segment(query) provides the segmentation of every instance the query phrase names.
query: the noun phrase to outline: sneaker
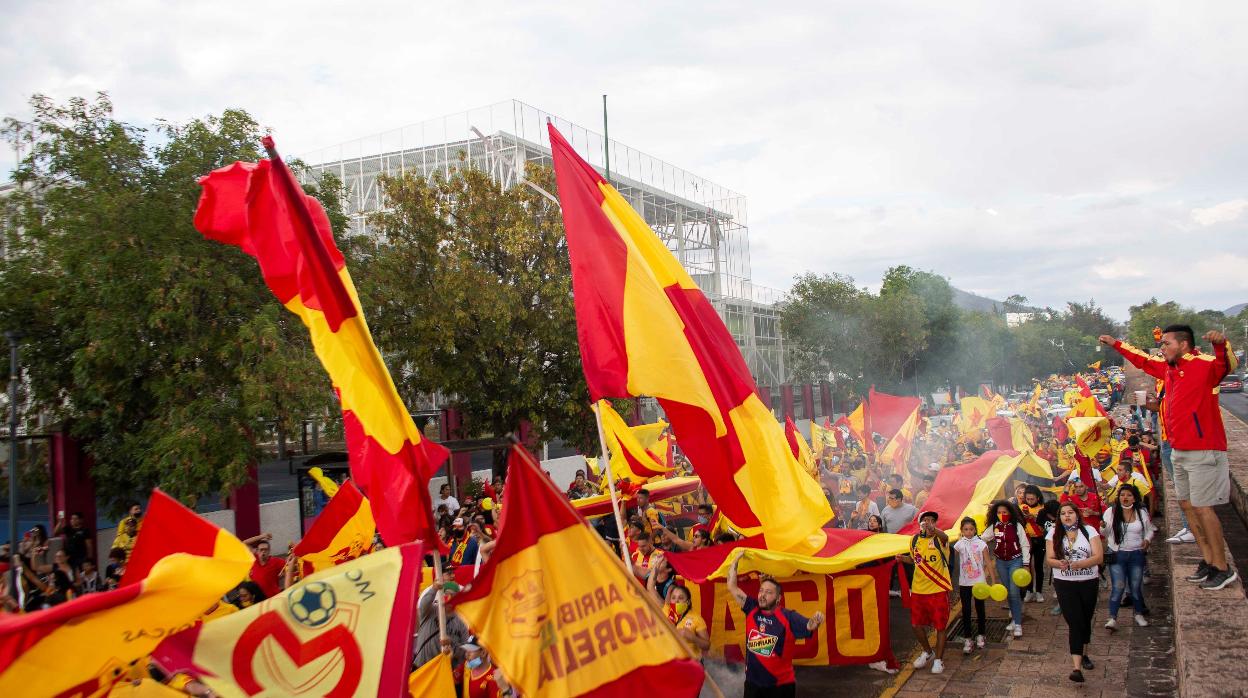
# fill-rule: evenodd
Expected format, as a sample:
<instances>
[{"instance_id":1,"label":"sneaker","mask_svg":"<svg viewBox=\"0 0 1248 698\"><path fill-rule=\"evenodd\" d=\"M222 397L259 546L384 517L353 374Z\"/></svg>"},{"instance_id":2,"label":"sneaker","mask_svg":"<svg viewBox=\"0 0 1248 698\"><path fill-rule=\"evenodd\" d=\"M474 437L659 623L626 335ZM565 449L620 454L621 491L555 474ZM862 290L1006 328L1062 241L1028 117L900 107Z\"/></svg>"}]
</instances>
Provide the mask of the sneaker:
<instances>
[{"instance_id":1,"label":"sneaker","mask_svg":"<svg viewBox=\"0 0 1248 698\"><path fill-rule=\"evenodd\" d=\"M1095 666L1089 656L1085 654L1081 659L1081 665L1082 669L1087 670L1094 670Z\"/></svg>"},{"instance_id":2,"label":"sneaker","mask_svg":"<svg viewBox=\"0 0 1248 698\"><path fill-rule=\"evenodd\" d=\"M1139 614L1135 614L1134 619L1137 626L1142 627L1147 627L1149 624L1147 620L1143 615Z\"/></svg>"},{"instance_id":3,"label":"sneaker","mask_svg":"<svg viewBox=\"0 0 1248 698\"><path fill-rule=\"evenodd\" d=\"M1198 583L1204 582L1211 574L1211 566L1203 560L1201 560L1194 574L1185 577L1185 580L1189 582Z\"/></svg>"},{"instance_id":4,"label":"sneaker","mask_svg":"<svg viewBox=\"0 0 1248 698\"><path fill-rule=\"evenodd\" d=\"M1220 590L1238 578L1238 574L1232 567L1225 570L1219 570L1211 566L1209 575L1200 586L1206 590Z\"/></svg>"},{"instance_id":5,"label":"sneaker","mask_svg":"<svg viewBox=\"0 0 1248 698\"><path fill-rule=\"evenodd\" d=\"M934 674L939 674L943 673L944 667L942 659L935 659L932 664L931 673Z\"/></svg>"},{"instance_id":6,"label":"sneaker","mask_svg":"<svg viewBox=\"0 0 1248 698\"><path fill-rule=\"evenodd\" d=\"M973 646L972 639L968 638L964 640L963 647L963 654L967 655L971 654Z\"/></svg>"},{"instance_id":7,"label":"sneaker","mask_svg":"<svg viewBox=\"0 0 1248 698\"><path fill-rule=\"evenodd\" d=\"M1079 683L1083 683L1085 679L1081 671L1077 669L1073 670L1069 676L1069 680L1073 682Z\"/></svg>"},{"instance_id":8,"label":"sneaker","mask_svg":"<svg viewBox=\"0 0 1248 698\"><path fill-rule=\"evenodd\" d=\"M1195 543L1195 538L1193 533L1189 531L1185 531L1179 536L1179 543Z\"/></svg>"},{"instance_id":9,"label":"sneaker","mask_svg":"<svg viewBox=\"0 0 1248 698\"><path fill-rule=\"evenodd\" d=\"M1034 597L1034 593L1028 590L1025 594L1023 599L1024 603L1028 602L1032 602Z\"/></svg>"},{"instance_id":10,"label":"sneaker","mask_svg":"<svg viewBox=\"0 0 1248 698\"><path fill-rule=\"evenodd\" d=\"M1015 626L1015 624L1012 620L1011 622L1006 625L1008 626L1005 626L1005 631L1008 632L1012 631Z\"/></svg>"},{"instance_id":11,"label":"sneaker","mask_svg":"<svg viewBox=\"0 0 1248 698\"><path fill-rule=\"evenodd\" d=\"M1021 638L1023 635L1023 630L1021 624L1016 624L1013 628L1013 638Z\"/></svg>"},{"instance_id":12,"label":"sneaker","mask_svg":"<svg viewBox=\"0 0 1248 698\"><path fill-rule=\"evenodd\" d=\"M1043 603L1045 600L1044 594L1038 592L1034 594L1034 601L1037 603Z\"/></svg>"},{"instance_id":13,"label":"sneaker","mask_svg":"<svg viewBox=\"0 0 1248 698\"><path fill-rule=\"evenodd\" d=\"M986 640L984 635L978 635L975 640L977 648L982 650L985 646Z\"/></svg>"},{"instance_id":14,"label":"sneaker","mask_svg":"<svg viewBox=\"0 0 1248 698\"><path fill-rule=\"evenodd\" d=\"M935 654L931 652L923 651L914 661L912 666L916 669L920 669L926 666Z\"/></svg>"},{"instance_id":15,"label":"sneaker","mask_svg":"<svg viewBox=\"0 0 1248 698\"><path fill-rule=\"evenodd\" d=\"M1173 535L1166 539L1167 543L1175 544L1184 542L1184 536L1192 536L1194 538L1188 528L1184 527Z\"/></svg>"},{"instance_id":16,"label":"sneaker","mask_svg":"<svg viewBox=\"0 0 1248 698\"><path fill-rule=\"evenodd\" d=\"M886 660L880 660L882 661L873 662L867 665L871 669L883 672L890 675L898 673L898 669L893 669L889 668Z\"/></svg>"},{"instance_id":17,"label":"sneaker","mask_svg":"<svg viewBox=\"0 0 1248 698\"><path fill-rule=\"evenodd\" d=\"M1116 619L1111 617L1107 621L1104 626L1107 629L1111 630L1111 631L1116 629L1117 625Z\"/></svg>"},{"instance_id":18,"label":"sneaker","mask_svg":"<svg viewBox=\"0 0 1248 698\"><path fill-rule=\"evenodd\" d=\"M1050 610L1050 615L1057 616L1061 615L1061 609L1060 604L1055 604Z\"/></svg>"}]
</instances>

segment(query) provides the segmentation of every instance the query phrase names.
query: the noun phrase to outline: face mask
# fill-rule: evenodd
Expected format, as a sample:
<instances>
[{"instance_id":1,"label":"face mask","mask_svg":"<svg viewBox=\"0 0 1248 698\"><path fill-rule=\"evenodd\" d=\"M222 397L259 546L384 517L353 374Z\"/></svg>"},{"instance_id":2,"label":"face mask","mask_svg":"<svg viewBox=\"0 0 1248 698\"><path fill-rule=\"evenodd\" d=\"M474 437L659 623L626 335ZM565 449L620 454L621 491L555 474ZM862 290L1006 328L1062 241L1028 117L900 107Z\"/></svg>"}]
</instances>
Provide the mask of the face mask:
<instances>
[{"instance_id":1,"label":"face mask","mask_svg":"<svg viewBox=\"0 0 1248 698\"><path fill-rule=\"evenodd\" d=\"M675 623L687 613L690 607L690 603L685 601L679 602L670 602L666 604L666 612L668 617L671 622Z\"/></svg>"},{"instance_id":2,"label":"face mask","mask_svg":"<svg viewBox=\"0 0 1248 698\"><path fill-rule=\"evenodd\" d=\"M1011 521L1012 515L1008 513L999 514L999 518L1002 523L1008 523Z\"/></svg>"},{"instance_id":3,"label":"face mask","mask_svg":"<svg viewBox=\"0 0 1248 698\"><path fill-rule=\"evenodd\" d=\"M700 515L699 517L698 515L698 520L701 525L707 525L709 522L709 517Z\"/></svg>"},{"instance_id":4,"label":"face mask","mask_svg":"<svg viewBox=\"0 0 1248 698\"><path fill-rule=\"evenodd\" d=\"M481 665L483 661L481 657L478 657L467 660L467 664L470 669L476 669Z\"/></svg>"}]
</instances>

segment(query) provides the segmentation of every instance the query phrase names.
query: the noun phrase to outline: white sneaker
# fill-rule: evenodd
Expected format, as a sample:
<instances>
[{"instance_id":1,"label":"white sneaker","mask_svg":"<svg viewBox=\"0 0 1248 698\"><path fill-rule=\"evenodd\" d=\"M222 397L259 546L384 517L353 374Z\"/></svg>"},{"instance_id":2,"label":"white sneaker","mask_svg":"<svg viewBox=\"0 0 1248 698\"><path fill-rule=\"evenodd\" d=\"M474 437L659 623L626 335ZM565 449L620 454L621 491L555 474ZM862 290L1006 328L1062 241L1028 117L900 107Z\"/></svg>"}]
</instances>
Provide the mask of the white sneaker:
<instances>
[{"instance_id":1,"label":"white sneaker","mask_svg":"<svg viewBox=\"0 0 1248 698\"><path fill-rule=\"evenodd\" d=\"M1028 590L1025 594L1023 599L1024 603L1031 602L1033 601L1034 593Z\"/></svg>"},{"instance_id":2,"label":"white sneaker","mask_svg":"<svg viewBox=\"0 0 1248 698\"><path fill-rule=\"evenodd\" d=\"M1135 614L1134 619L1137 626L1142 627L1147 627L1149 624L1147 620L1144 616L1139 614Z\"/></svg>"},{"instance_id":3,"label":"white sneaker","mask_svg":"<svg viewBox=\"0 0 1248 698\"><path fill-rule=\"evenodd\" d=\"M1023 635L1023 630L1021 624L1016 624L1013 628L1013 638L1021 638Z\"/></svg>"},{"instance_id":4,"label":"white sneaker","mask_svg":"<svg viewBox=\"0 0 1248 698\"><path fill-rule=\"evenodd\" d=\"M898 673L898 669L891 669L887 666L887 662L883 660L868 664L868 668L883 672L890 675Z\"/></svg>"},{"instance_id":5,"label":"white sneaker","mask_svg":"<svg viewBox=\"0 0 1248 698\"><path fill-rule=\"evenodd\" d=\"M1185 527L1166 539L1166 542L1173 544L1189 542L1194 542L1194 537L1189 528Z\"/></svg>"},{"instance_id":6,"label":"white sneaker","mask_svg":"<svg viewBox=\"0 0 1248 698\"><path fill-rule=\"evenodd\" d=\"M1011 621L1005 628L1006 632L1008 632L1012 631L1015 626L1015 623Z\"/></svg>"},{"instance_id":7,"label":"white sneaker","mask_svg":"<svg viewBox=\"0 0 1248 698\"><path fill-rule=\"evenodd\" d=\"M935 659L932 664L931 673L934 674L939 674L943 673L944 667L942 659Z\"/></svg>"},{"instance_id":8,"label":"white sneaker","mask_svg":"<svg viewBox=\"0 0 1248 698\"><path fill-rule=\"evenodd\" d=\"M985 636L979 634L976 638L976 645L978 649L984 649L986 643Z\"/></svg>"},{"instance_id":9,"label":"white sneaker","mask_svg":"<svg viewBox=\"0 0 1248 698\"><path fill-rule=\"evenodd\" d=\"M967 655L971 654L973 646L972 639L968 638L964 640L963 649L963 654Z\"/></svg>"},{"instance_id":10,"label":"white sneaker","mask_svg":"<svg viewBox=\"0 0 1248 698\"><path fill-rule=\"evenodd\" d=\"M1045 600L1044 594L1037 592L1034 596L1034 601L1037 603L1043 603Z\"/></svg>"},{"instance_id":11,"label":"white sneaker","mask_svg":"<svg viewBox=\"0 0 1248 698\"><path fill-rule=\"evenodd\" d=\"M1116 619L1111 617L1107 621L1104 626L1107 629L1111 630L1115 630L1117 626Z\"/></svg>"},{"instance_id":12,"label":"white sneaker","mask_svg":"<svg viewBox=\"0 0 1248 698\"><path fill-rule=\"evenodd\" d=\"M926 666L935 654L931 652L923 651L914 661L912 666L916 669L920 669Z\"/></svg>"}]
</instances>

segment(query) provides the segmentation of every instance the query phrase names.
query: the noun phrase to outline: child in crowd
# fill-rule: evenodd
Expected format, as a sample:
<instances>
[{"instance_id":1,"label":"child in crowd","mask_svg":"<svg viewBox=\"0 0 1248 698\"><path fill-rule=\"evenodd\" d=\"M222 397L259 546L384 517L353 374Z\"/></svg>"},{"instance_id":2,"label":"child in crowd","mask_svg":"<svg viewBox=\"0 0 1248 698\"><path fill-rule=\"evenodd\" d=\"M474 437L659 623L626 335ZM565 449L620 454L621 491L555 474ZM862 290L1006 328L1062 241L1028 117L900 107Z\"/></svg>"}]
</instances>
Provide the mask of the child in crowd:
<instances>
[{"instance_id":1,"label":"child in crowd","mask_svg":"<svg viewBox=\"0 0 1248 698\"><path fill-rule=\"evenodd\" d=\"M978 535L979 531L974 519L970 517L962 518L960 529L961 537L953 546L959 560L959 593L962 611L962 624L964 639L963 654L970 654L972 650L972 639L970 633L972 614L972 600L977 623L977 632L974 639L975 646L982 650L985 646L986 624L985 604L983 600L972 598L972 587L978 583L995 583L995 571L988 552L988 546Z\"/></svg>"}]
</instances>

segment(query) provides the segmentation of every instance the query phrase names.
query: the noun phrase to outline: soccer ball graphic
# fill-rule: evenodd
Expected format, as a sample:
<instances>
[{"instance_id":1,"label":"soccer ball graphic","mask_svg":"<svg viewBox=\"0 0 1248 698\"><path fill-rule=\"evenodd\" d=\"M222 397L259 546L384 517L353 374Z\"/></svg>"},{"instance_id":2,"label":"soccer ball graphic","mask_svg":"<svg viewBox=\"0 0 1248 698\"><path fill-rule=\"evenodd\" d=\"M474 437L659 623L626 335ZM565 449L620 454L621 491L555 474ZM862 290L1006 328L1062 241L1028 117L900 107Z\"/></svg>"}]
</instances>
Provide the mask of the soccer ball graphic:
<instances>
[{"instance_id":1,"label":"soccer ball graphic","mask_svg":"<svg viewBox=\"0 0 1248 698\"><path fill-rule=\"evenodd\" d=\"M316 627L326 624L333 616L336 609L336 598L332 587L322 582L310 582L294 589L288 598L288 605L291 615L300 623L309 627Z\"/></svg>"}]
</instances>

